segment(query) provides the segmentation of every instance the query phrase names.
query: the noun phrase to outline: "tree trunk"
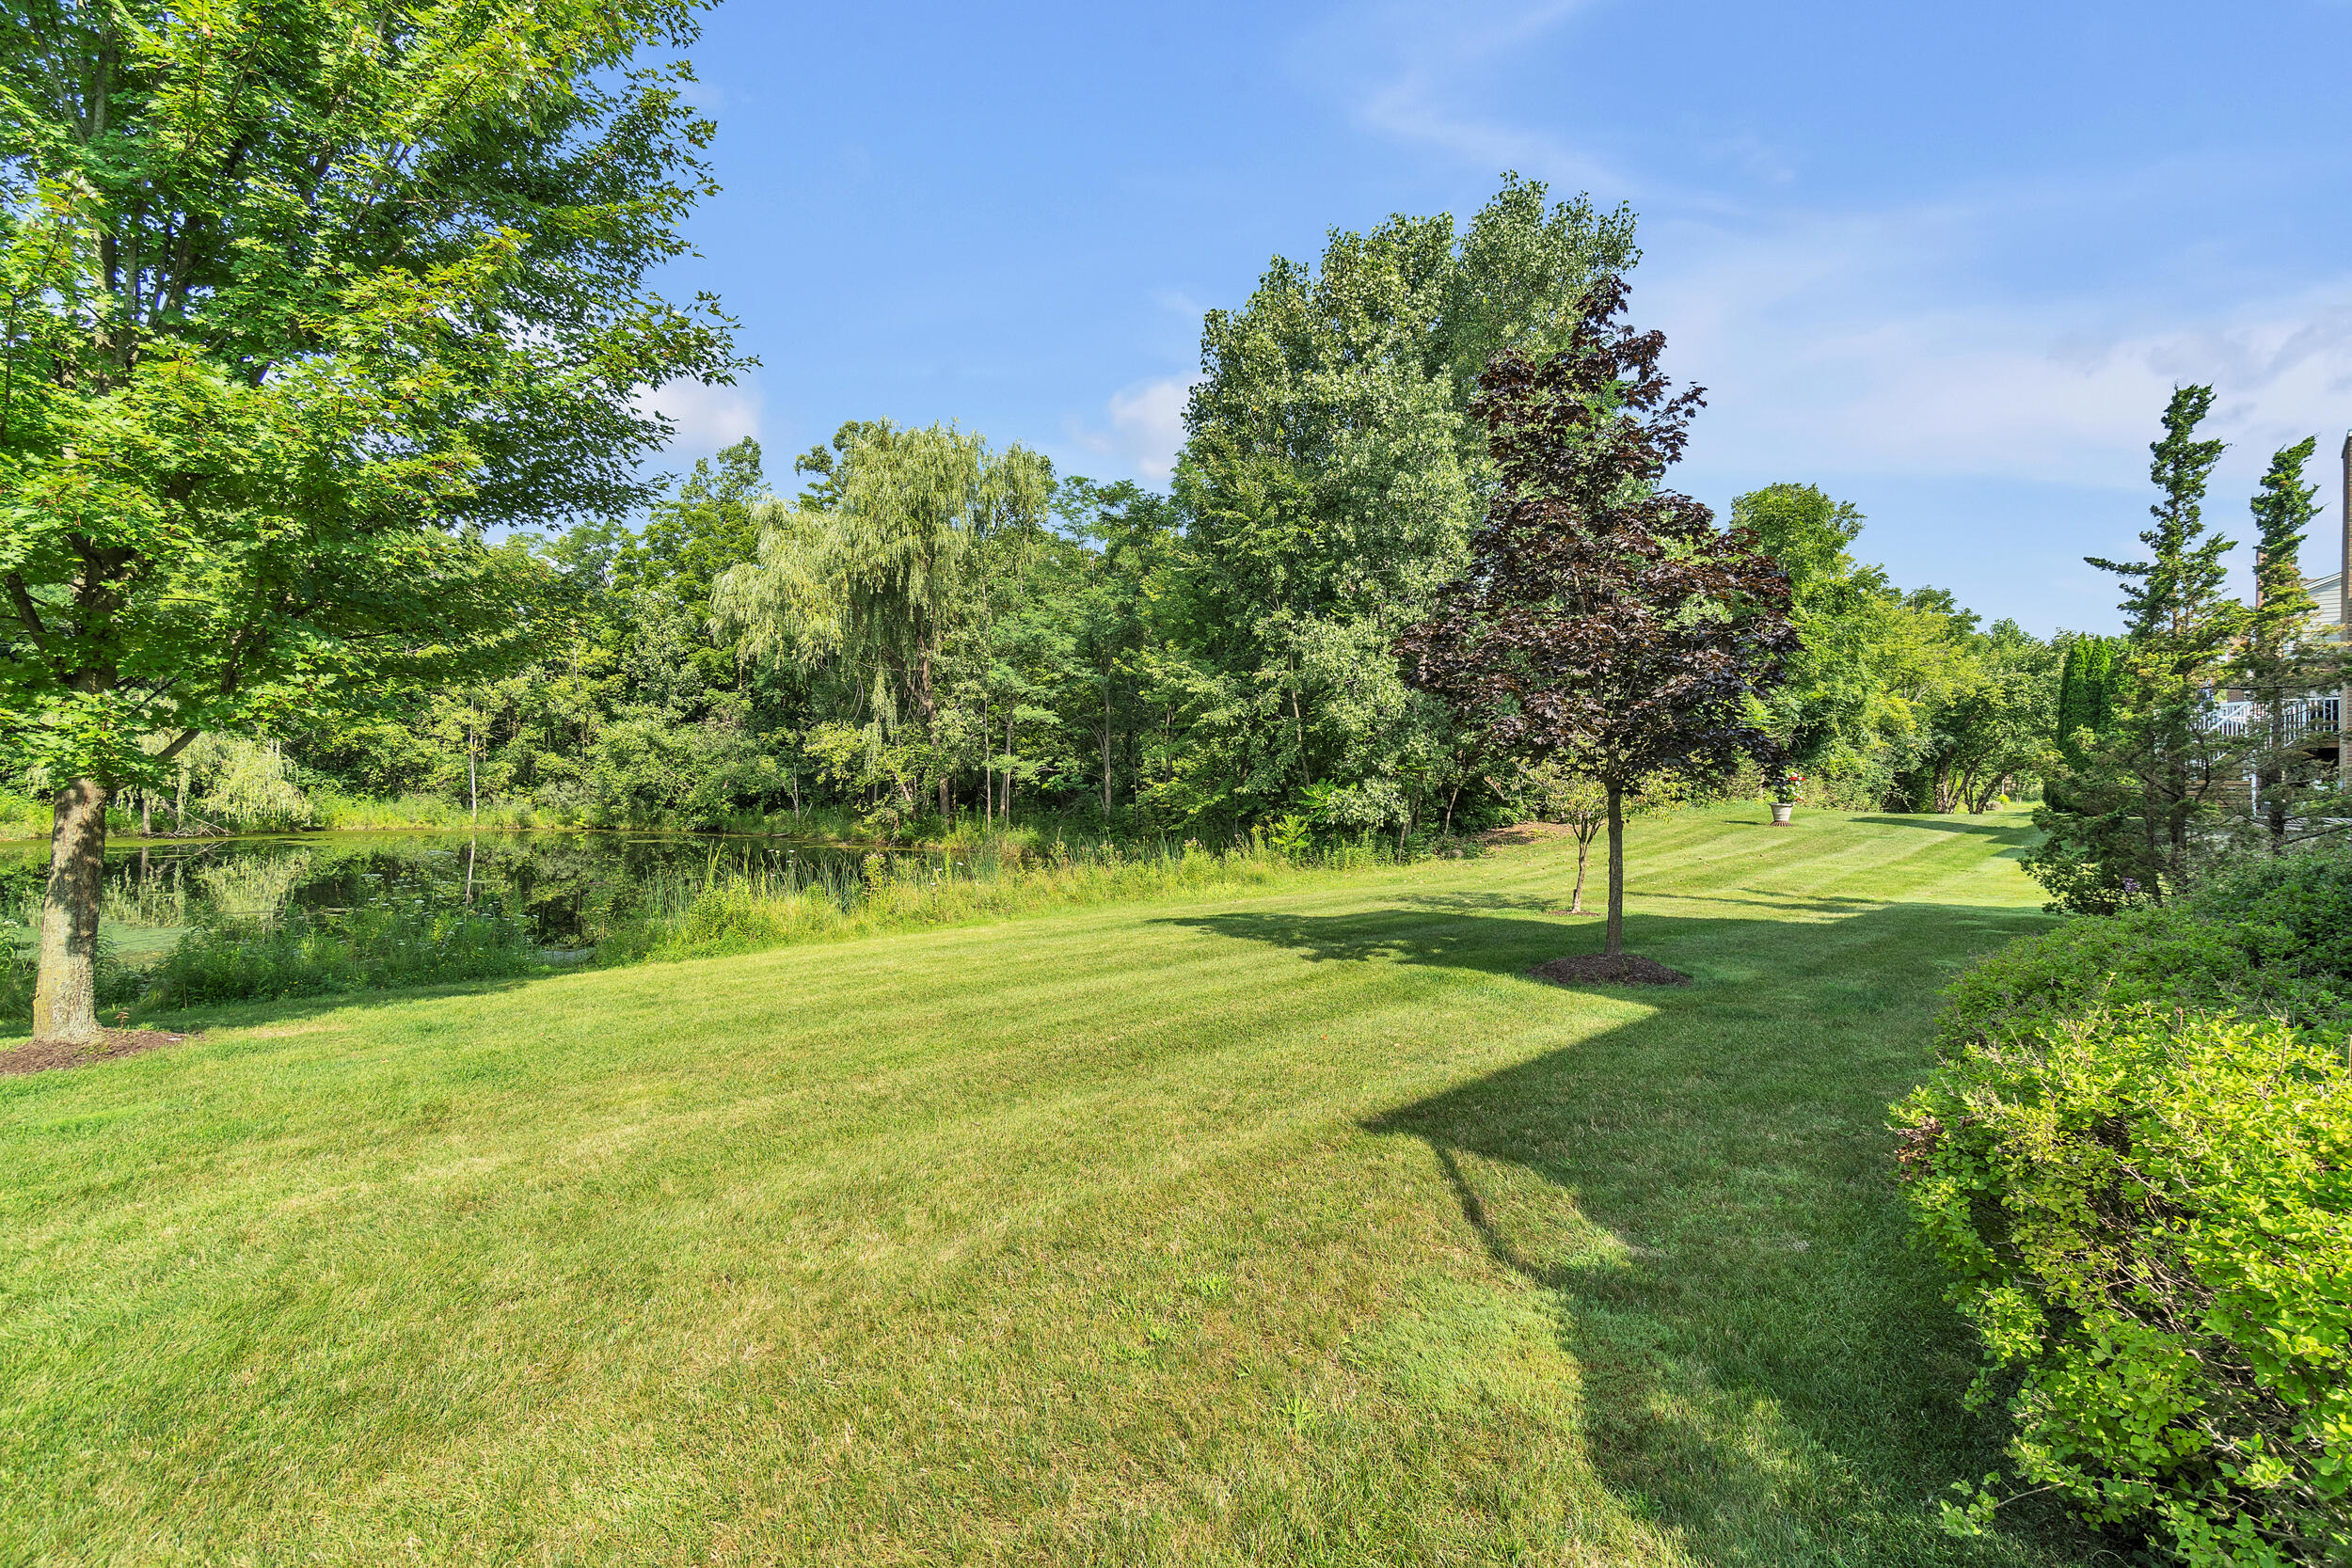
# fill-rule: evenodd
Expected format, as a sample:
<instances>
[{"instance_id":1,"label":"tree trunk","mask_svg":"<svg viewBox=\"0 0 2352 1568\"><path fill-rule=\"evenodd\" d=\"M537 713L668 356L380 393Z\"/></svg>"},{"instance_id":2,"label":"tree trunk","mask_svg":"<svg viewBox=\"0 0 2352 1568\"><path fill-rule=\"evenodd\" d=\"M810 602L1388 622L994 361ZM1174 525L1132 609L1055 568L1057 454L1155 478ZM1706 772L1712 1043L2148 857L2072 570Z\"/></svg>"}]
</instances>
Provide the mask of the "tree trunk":
<instances>
[{"instance_id":1,"label":"tree trunk","mask_svg":"<svg viewBox=\"0 0 2352 1568\"><path fill-rule=\"evenodd\" d=\"M1607 811L1609 844L1609 881L1604 954L1608 957L1620 957L1623 953L1623 891L1624 878L1622 786L1613 782L1607 785Z\"/></svg>"},{"instance_id":2,"label":"tree trunk","mask_svg":"<svg viewBox=\"0 0 2352 1568\"><path fill-rule=\"evenodd\" d=\"M1110 677L1106 672L1104 683L1104 714L1102 735L1102 789L1103 816L1105 831L1109 829L1112 808L1112 741L1113 730Z\"/></svg>"},{"instance_id":3,"label":"tree trunk","mask_svg":"<svg viewBox=\"0 0 2352 1568\"><path fill-rule=\"evenodd\" d=\"M1570 907L1568 912L1572 914L1582 914L1581 897L1585 887L1590 843L1590 834L1578 834L1578 848L1577 875Z\"/></svg>"},{"instance_id":4,"label":"tree trunk","mask_svg":"<svg viewBox=\"0 0 2352 1568\"><path fill-rule=\"evenodd\" d=\"M56 794L51 864L41 915L37 988L33 1010L33 1038L86 1046L102 1036L95 1009L95 976L105 838L106 790L94 780L81 778Z\"/></svg>"},{"instance_id":5,"label":"tree trunk","mask_svg":"<svg viewBox=\"0 0 2352 1568\"><path fill-rule=\"evenodd\" d=\"M2271 737L2269 754L2258 771L2258 801L2263 811L2273 854L2284 852L2289 824L2283 761L2287 745L2283 703L2275 695L2267 705Z\"/></svg>"},{"instance_id":6,"label":"tree trunk","mask_svg":"<svg viewBox=\"0 0 2352 1568\"><path fill-rule=\"evenodd\" d=\"M142 787L140 791L140 835L143 839L151 836L151 816L152 795L151 790Z\"/></svg>"},{"instance_id":7,"label":"tree trunk","mask_svg":"<svg viewBox=\"0 0 2352 1568\"><path fill-rule=\"evenodd\" d=\"M1007 829L1010 827L1014 784L1013 727L1013 708L1009 705L1007 711L1007 763L1004 781L1004 822Z\"/></svg>"}]
</instances>

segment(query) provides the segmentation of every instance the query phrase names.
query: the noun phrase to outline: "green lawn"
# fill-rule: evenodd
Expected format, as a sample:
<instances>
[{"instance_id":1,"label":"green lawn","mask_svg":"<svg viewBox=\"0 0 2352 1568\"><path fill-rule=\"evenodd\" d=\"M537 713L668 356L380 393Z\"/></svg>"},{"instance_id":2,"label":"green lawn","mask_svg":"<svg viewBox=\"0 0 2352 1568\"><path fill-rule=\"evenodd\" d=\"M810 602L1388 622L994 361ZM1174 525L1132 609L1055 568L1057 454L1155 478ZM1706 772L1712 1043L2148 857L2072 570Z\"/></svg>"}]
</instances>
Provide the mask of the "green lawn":
<instances>
[{"instance_id":1,"label":"green lawn","mask_svg":"<svg viewBox=\"0 0 2352 1568\"><path fill-rule=\"evenodd\" d=\"M217 1011L200 1043L68 1072L0 1080L8 1265L0 1356L0 1561L1851 1564L2074 1562L2081 1544L2033 1513L1975 1544L1938 1531L1932 1496L1994 1465L1991 1435L1958 1405L1973 1364L1891 1188L1883 1108L1925 1069L1933 990L1963 958L2035 927L2037 894L2015 864L2023 819L1849 816L1808 811L1783 832L1747 807L1636 824L1629 942L1700 979L1675 991L1564 990L1522 977L1534 962L1598 945L1597 922L1560 915L1572 854L1548 845L1205 901L1153 903L417 996Z\"/></svg>"}]
</instances>

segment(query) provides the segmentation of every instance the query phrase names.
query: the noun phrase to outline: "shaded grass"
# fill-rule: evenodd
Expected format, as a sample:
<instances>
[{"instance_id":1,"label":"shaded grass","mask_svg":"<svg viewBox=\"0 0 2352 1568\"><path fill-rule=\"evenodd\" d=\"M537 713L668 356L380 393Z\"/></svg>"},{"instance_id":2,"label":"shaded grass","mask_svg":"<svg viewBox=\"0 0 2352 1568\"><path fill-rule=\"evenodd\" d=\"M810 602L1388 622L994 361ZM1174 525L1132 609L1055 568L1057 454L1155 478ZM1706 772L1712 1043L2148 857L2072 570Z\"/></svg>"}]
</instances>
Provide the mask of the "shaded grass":
<instances>
[{"instance_id":1,"label":"shaded grass","mask_svg":"<svg viewBox=\"0 0 2352 1568\"><path fill-rule=\"evenodd\" d=\"M1569 864L1556 849L1343 873L1251 895L1152 902L424 996L219 1009L206 1041L115 1065L0 1084L9 1269L0 1305L0 1557L86 1562L245 1560L1013 1562L2061 1563L2079 1546L2031 1514L1974 1544L1935 1530L1932 1493L1994 1466L1993 1440L1958 1409L1971 1363L1887 1186L1883 1105L1925 1070L1931 990L1961 958L2037 924L2010 816L1991 836L1812 813L1794 833L1734 807L1642 824L1631 944L1701 982L1677 992L1566 991L1522 977L1537 960L1598 946L1596 923L1554 916Z\"/></svg>"},{"instance_id":2,"label":"shaded grass","mask_svg":"<svg viewBox=\"0 0 2352 1568\"><path fill-rule=\"evenodd\" d=\"M1378 847L1359 846L1286 855L1258 844L1208 851L1196 847L1133 854L1107 844L1078 848L1056 841L1043 854L1026 854L1015 844L1000 841L977 853L869 853L861 870L829 866L817 872L758 873L667 889L647 889L648 919L617 932L599 947L599 962L622 962L748 952L805 942L837 940L1056 910L1301 882L1329 870L1370 866L1387 858Z\"/></svg>"}]
</instances>

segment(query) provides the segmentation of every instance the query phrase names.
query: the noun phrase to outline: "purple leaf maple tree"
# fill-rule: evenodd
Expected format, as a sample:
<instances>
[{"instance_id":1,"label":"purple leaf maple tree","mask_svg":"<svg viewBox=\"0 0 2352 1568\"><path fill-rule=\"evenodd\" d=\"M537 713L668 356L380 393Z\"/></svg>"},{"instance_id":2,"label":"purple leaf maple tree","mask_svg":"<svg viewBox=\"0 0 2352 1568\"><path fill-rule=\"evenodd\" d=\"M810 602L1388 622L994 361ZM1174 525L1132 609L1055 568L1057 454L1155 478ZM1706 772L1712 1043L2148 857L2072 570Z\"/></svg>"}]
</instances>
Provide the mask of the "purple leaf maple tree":
<instances>
[{"instance_id":1,"label":"purple leaf maple tree","mask_svg":"<svg viewBox=\"0 0 2352 1568\"><path fill-rule=\"evenodd\" d=\"M1688 421L1705 402L1698 387L1677 390L1658 368L1665 338L1623 325L1627 285L1613 276L1588 289L1569 341L1541 359L1507 350L1487 364L1472 411L1486 422L1501 482L1486 518L1472 535L1468 571L1439 591L1429 617L1399 639L1408 681L1445 699L1491 752L1525 761L1560 760L1599 782L1608 794L1609 877L1605 956L1623 958L1624 797L1656 776L1720 776L1745 756L1774 766L1779 748L1758 724L1757 696L1773 686L1796 643L1788 578L1745 531L1718 530L1709 508L1660 483L1686 448Z\"/></svg>"}]
</instances>

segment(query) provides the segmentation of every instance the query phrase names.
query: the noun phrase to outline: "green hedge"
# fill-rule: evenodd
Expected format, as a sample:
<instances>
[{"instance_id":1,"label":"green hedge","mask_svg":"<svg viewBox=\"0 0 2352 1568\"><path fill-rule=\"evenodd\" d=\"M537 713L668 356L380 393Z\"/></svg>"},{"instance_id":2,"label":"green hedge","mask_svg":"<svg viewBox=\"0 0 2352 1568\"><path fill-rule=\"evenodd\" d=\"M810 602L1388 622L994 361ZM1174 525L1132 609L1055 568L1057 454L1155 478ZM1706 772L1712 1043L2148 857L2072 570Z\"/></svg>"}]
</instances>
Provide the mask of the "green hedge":
<instances>
[{"instance_id":1,"label":"green hedge","mask_svg":"<svg viewBox=\"0 0 2352 1568\"><path fill-rule=\"evenodd\" d=\"M1980 1337L1985 1359L1974 1397L2004 1402L2016 1426L2010 1452L2029 1486L2054 1489L2096 1522L2141 1528L2185 1562L2236 1567L2352 1562L2352 1080L2341 908L2352 919L2352 859L2310 856L2308 863L2252 867L2225 879L2194 906L2074 921L1992 958L1951 989L1938 1071L1897 1108L1906 1190L1925 1240L1953 1272L1952 1300ZM1964 1528L1994 1505L1982 1494L1952 1516Z\"/></svg>"}]
</instances>

